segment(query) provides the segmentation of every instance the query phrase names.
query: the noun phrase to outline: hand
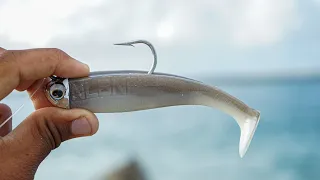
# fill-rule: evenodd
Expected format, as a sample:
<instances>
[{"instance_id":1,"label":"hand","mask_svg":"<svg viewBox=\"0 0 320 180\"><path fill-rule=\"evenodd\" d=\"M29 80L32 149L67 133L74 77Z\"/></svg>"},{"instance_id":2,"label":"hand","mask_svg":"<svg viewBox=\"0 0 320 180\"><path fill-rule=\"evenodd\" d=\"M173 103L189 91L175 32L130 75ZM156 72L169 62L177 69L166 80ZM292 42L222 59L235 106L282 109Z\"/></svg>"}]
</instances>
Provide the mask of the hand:
<instances>
[{"instance_id":1,"label":"hand","mask_svg":"<svg viewBox=\"0 0 320 180\"><path fill-rule=\"evenodd\" d=\"M93 135L98 131L98 120L94 114L85 110L79 109L66 110L60 108L52 107L44 93L40 88L32 98L36 111L29 116L16 128L12 132L12 119L0 129L0 180L29 180L33 179L39 165L49 154L54 149L58 147L64 141L74 138ZM88 66L73 59L61 50L55 49L38 49L7 51L1 48L0 49L0 101L14 90L23 91L27 90L31 95L39 86L43 79L51 75L55 75L68 78L86 76L90 73ZM10 108L4 104L0 104L0 124L8 118L11 114Z\"/></svg>"}]
</instances>

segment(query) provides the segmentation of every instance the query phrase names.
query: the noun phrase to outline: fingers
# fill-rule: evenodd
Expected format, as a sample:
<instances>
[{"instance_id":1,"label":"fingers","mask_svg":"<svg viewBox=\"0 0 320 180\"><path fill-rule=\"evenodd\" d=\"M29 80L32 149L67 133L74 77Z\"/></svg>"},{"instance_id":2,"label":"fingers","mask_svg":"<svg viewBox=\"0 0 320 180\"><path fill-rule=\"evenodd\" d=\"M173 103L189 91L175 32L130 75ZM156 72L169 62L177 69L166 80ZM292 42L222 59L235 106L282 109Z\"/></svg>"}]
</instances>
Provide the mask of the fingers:
<instances>
[{"instance_id":1,"label":"fingers","mask_svg":"<svg viewBox=\"0 0 320 180\"><path fill-rule=\"evenodd\" d=\"M49 78L48 78L43 81L44 80L39 80L37 81L27 89L29 96L34 95L31 98L32 101L34 105L35 109L38 109L46 107L51 107L52 105L48 100L44 92L41 87L46 84L50 81ZM39 88L40 86L40 90Z\"/></svg>"},{"instance_id":2,"label":"fingers","mask_svg":"<svg viewBox=\"0 0 320 180\"><path fill-rule=\"evenodd\" d=\"M0 94L0 100L10 93L14 89L18 87L18 90L24 90L24 88L28 88L36 80L48 77L53 74L62 77L76 77L87 76L89 73L89 67L86 65L72 58L64 52L60 50L56 49L30 49L28 50L7 50L0 54L0 87L2 87Z\"/></svg>"},{"instance_id":3,"label":"fingers","mask_svg":"<svg viewBox=\"0 0 320 180\"><path fill-rule=\"evenodd\" d=\"M65 141L73 138L92 135L97 132L99 124L95 115L87 111L78 109L70 110L65 110L52 107L44 108L37 111L32 114L15 129L12 133L5 137L3 139L7 147L11 148L13 154L11 157L16 159L16 163L25 167L25 170L29 170L36 168L42 161L52 150L60 146L61 143Z\"/></svg>"},{"instance_id":4,"label":"fingers","mask_svg":"<svg viewBox=\"0 0 320 180\"><path fill-rule=\"evenodd\" d=\"M23 141L29 141L25 143L30 145L34 143L43 147L41 148L46 148L50 151L58 147L61 142L77 137L94 135L97 132L99 124L96 116L92 113L86 110L79 109L75 109L67 110L59 108L53 107L48 107L36 111L24 120L17 128L13 130L12 134L16 136L15 140L19 141L19 138L23 137ZM79 126L79 120L83 121L82 126Z\"/></svg>"},{"instance_id":5,"label":"fingers","mask_svg":"<svg viewBox=\"0 0 320 180\"><path fill-rule=\"evenodd\" d=\"M20 165L12 169L15 175L20 173L24 175L23 179L32 179L39 165L47 156L52 150L60 146L61 143L67 140L74 138L93 135L97 132L99 125L96 116L88 111L80 109L66 110L58 108L51 107L45 108L36 111L28 117L14 130L0 141L0 159L2 154L10 158L7 163L13 163L16 165ZM3 163L7 166L5 158ZM31 176L29 177L25 177L26 174Z\"/></svg>"},{"instance_id":6,"label":"fingers","mask_svg":"<svg viewBox=\"0 0 320 180\"><path fill-rule=\"evenodd\" d=\"M26 90L36 82L32 80L28 80L30 81L23 81L15 88L16 90L21 92Z\"/></svg>"},{"instance_id":7,"label":"fingers","mask_svg":"<svg viewBox=\"0 0 320 180\"><path fill-rule=\"evenodd\" d=\"M11 108L8 106L4 104L0 104L0 126L5 120L6 122L7 118L11 116L12 114ZM4 126L0 128L0 137L6 136L7 134L11 132L12 128L12 120L9 120Z\"/></svg>"}]
</instances>

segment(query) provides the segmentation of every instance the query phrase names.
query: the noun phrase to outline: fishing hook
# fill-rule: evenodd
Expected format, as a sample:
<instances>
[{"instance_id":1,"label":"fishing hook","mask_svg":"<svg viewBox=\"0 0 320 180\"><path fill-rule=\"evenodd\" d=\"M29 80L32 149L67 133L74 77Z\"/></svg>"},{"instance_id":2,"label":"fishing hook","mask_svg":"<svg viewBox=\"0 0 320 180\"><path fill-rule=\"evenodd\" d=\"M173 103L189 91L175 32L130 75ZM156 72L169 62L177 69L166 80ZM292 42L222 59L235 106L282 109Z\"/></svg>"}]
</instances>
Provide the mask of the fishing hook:
<instances>
[{"instance_id":1,"label":"fishing hook","mask_svg":"<svg viewBox=\"0 0 320 180\"><path fill-rule=\"evenodd\" d=\"M118 43L113 45L121 45L130 46L134 47L133 43L134 44L142 43L148 45L151 50L154 57L154 60L151 68L148 73L148 74L152 74L154 71L157 65L157 56L154 46L149 42L145 40L138 40L129 42L122 43Z\"/></svg>"}]
</instances>

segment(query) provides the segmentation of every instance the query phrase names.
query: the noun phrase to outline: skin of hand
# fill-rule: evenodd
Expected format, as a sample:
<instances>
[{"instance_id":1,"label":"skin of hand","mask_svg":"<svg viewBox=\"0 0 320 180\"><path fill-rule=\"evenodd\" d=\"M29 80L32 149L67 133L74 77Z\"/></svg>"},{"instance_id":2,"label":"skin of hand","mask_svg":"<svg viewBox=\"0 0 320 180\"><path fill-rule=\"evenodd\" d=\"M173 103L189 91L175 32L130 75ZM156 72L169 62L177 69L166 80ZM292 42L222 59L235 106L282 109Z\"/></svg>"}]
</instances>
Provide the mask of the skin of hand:
<instances>
[{"instance_id":1,"label":"skin of hand","mask_svg":"<svg viewBox=\"0 0 320 180\"><path fill-rule=\"evenodd\" d=\"M61 143L67 140L75 138L94 135L97 132L99 125L97 118L93 113L82 109L75 109L69 110L53 107L45 96L44 92L40 88L31 99L36 110L12 131L12 119L4 126L0 130L0 180L30 180L34 179L36 171L43 160L49 155L51 151L59 147ZM14 90L21 91L28 91L30 96L39 86L43 79L53 75L67 78L88 76L89 70L88 66L72 58L64 52L58 49L51 49L47 48L39 49L15 50L6 50L0 47L0 101L8 95ZM0 124L6 120L12 113L10 108L4 104L0 104ZM48 82L47 78L44 83Z\"/></svg>"}]
</instances>

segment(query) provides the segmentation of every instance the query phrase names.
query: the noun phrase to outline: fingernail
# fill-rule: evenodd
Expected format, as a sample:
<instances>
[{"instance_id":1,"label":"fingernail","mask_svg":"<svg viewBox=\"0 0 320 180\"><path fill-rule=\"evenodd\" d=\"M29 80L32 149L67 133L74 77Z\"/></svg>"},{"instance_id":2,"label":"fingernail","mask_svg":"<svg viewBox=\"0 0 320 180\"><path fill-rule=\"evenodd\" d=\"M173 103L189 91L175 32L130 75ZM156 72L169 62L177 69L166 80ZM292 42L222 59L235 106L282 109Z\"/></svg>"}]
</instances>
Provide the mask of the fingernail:
<instances>
[{"instance_id":1,"label":"fingernail","mask_svg":"<svg viewBox=\"0 0 320 180\"><path fill-rule=\"evenodd\" d=\"M71 127L72 133L75 135L90 135L91 133L91 126L88 121L85 117L80 117L82 118L73 121Z\"/></svg>"}]
</instances>

